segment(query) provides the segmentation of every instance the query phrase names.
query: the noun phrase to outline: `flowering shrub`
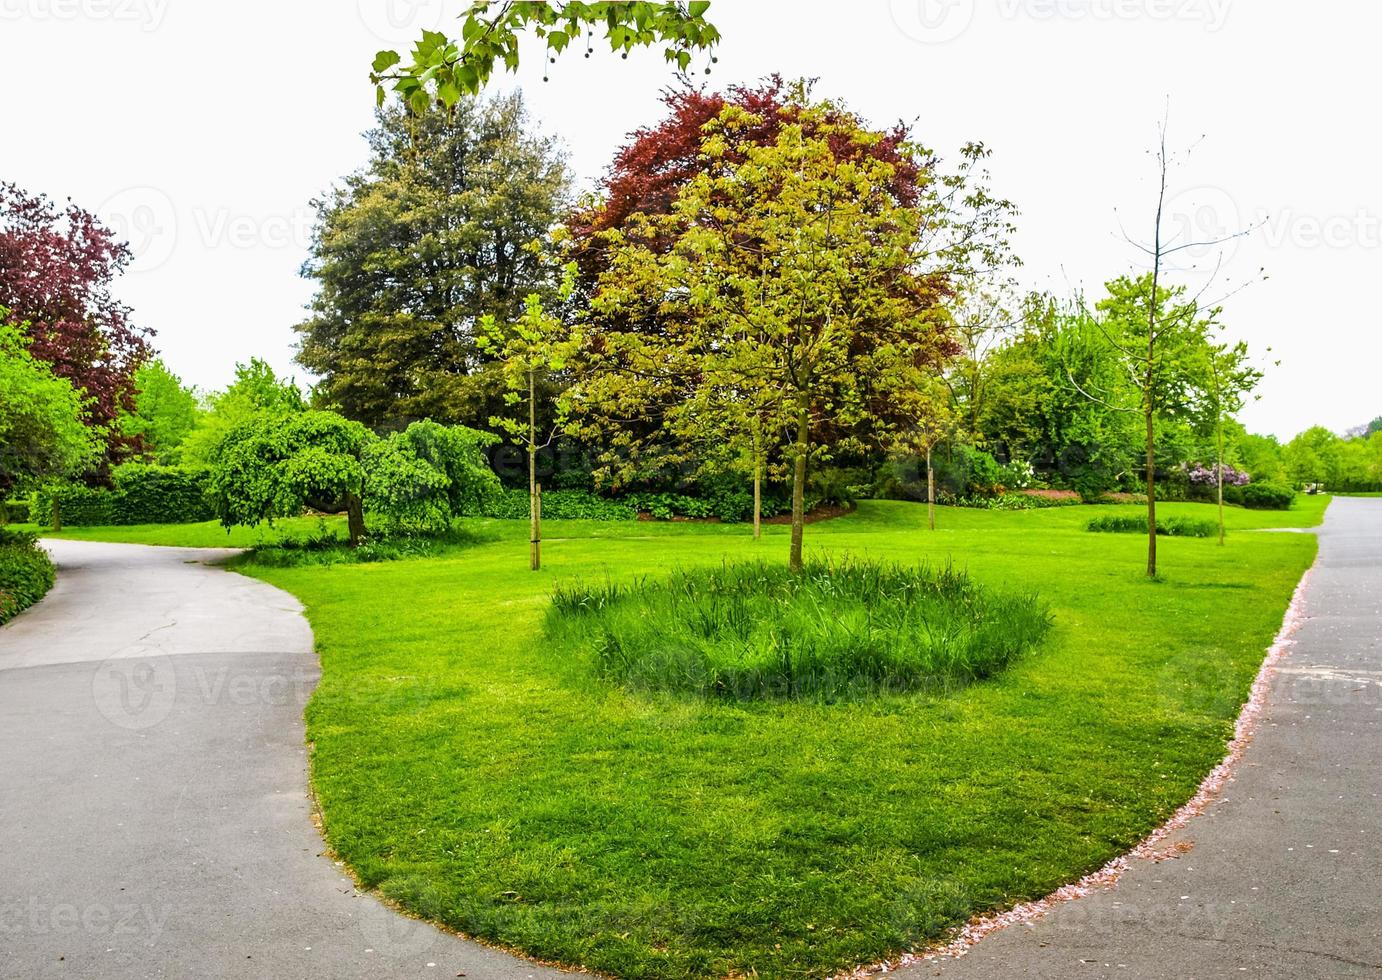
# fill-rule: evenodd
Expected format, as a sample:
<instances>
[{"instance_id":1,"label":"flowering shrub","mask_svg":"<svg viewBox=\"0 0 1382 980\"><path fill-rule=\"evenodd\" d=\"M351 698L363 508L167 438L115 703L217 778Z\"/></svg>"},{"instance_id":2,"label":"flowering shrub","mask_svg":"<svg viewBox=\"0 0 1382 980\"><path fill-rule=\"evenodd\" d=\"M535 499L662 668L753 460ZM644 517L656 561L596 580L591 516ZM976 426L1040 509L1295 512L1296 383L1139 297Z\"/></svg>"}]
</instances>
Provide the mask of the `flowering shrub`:
<instances>
[{"instance_id":1,"label":"flowering shrub","mask_svg":"<svg viewBox=\"0 0 1382 980\"><path fill-rule=\"evenodd\" d=\"M1186 467L1186 475L1191 485L1200 486L1216 486L1218 481L1218 468L1212 464L1208 466L1198 464L1192 467ZM1224 463L1222 464L1224 486L1244 486L1250 482L1250 475Z\"/></svg>"}]
</instances>

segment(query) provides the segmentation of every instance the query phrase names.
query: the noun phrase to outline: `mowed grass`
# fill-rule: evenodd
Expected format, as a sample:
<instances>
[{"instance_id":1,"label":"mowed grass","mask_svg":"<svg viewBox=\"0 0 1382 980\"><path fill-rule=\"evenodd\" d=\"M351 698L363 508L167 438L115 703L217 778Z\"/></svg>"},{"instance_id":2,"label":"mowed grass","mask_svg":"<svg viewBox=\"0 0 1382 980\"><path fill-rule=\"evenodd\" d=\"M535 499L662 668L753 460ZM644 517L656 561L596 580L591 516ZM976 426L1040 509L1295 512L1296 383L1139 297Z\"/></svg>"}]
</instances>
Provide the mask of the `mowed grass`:
<instances>
[{"instance_id":1,"label":"mowed grass","mask_svg":"<svg viewBox=\"0 0 1382 980\"><path fill-rule=\"evenodd\" d=\"M925 943L971 915L1042 895L1124 851L1186 800L1223 753L1236 713L1316 545L1314 535L1250 533L1255 528L1309 527L1320 521L1328 498L1302 496L1292 512L1228 511L1229 541L1170 538L1160 542L1162 580L1144 579L1145 542L1135 536L1088 534L1084 524L1099 514L1136 514L1136 506L1073 507L1018 513L941 509L939 530L926 531L924 506L866 501L855 515L808 528L808 551L957 566L988 587L1040 593L1055 618L1049 637L998 675L950 694L904 694L843 703L745 702L633 693L570 669L543 639L550 594L558 582L632 579L740 559L786 560L786 528L770 527L757 545L735 525L548 523L544 572L529 573L523 522L472 521L473 529L500 538L441 558L363 565L244 569L303 598L315 631L325 675L307 711L313 776L331 846L370 887L454 929L542 957L626 976L821 976ZM83 537L174 544L211 544L193 528L82 530ZM1160 515L1213 519L1207 505L1168 504Z\"/></svg>"}]
</instances>

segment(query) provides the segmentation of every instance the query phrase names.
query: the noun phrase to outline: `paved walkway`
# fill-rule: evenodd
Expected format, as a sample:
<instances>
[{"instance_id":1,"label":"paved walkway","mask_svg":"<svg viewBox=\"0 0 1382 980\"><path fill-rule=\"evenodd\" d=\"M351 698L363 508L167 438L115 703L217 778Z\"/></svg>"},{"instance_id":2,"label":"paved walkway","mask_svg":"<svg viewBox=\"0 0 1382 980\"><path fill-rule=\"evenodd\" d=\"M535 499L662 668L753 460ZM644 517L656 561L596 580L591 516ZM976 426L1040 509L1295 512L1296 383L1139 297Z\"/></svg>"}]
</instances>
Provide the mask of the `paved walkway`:
<instances>
[{"instance_id":1,"label":"paved walkway","mask_svg":"<svg viewBox=\"0 0 1382 980\"><path fill-rule=\"evenodd\" d=\"M1305 622L1277 672L1266 711L1222 799L1168 841L1193 843L1191 851L1172 861L1136 861L1115 887L1057 907L1046 918L991 934L959 960L913 966L897 973L910 978L937 976L950 980L1014 980L1018 978L1156 980L1212 980L1216 978L1382 978L1382 499L1338 498L1331 505L1322 531L1320 557L1307 593Z\"/></svg>"},{"instance_id":2,"label":"paved walkway","mask_svg":"<svg viewBox=\"0 0 1382 980\"><path fill-rule=\"evenodd\" d=\"M452 937L400 915L361 894L327 857L313 825L306 788L302 708L318 677L310 630L295 599L265 584L204 565L231 552L53 541L59 582L45 600L0 630L0 978L226 977L231 978L528 978L560 974Z\"/></svg>"}]
</instances>

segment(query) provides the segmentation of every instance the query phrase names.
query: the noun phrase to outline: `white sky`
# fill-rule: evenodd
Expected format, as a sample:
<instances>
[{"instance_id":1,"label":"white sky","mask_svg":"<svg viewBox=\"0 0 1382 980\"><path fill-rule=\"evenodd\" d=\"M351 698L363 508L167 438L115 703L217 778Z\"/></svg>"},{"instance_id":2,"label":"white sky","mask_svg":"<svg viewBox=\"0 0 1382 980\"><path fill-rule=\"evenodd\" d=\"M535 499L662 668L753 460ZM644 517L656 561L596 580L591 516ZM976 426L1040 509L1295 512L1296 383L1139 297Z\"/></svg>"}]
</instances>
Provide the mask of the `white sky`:
<instances>
[{"instance_id":1,"label":"white sky","mask_svg":"<svg viewBox=\"0 0 1382 980\"><path fill-rule=\"evenodd\" d=\"M1250 427L1286 437L1314 422L1342 430L1382 414L1382 343L1374 288L1382 252L1382 140L1375 124L1377 38L1382 36L1382 5L1330 0L1305 5L1275 0L714 0L711 16L726 36L710 84L751 81L773 71L818 77L820 94L842 97L875 124L914 120L919 140L949 156L967 139L989 143L996 190L1018 202L1025 285L1091 289L1138 260L1117 234L1120 216L1132 232L1148 230L1154 172L1147 153L1169 96L1172 149L1196 146L1185 167L1173 174L1172 227L1213 231L1264 223L1228 251L1224 282L1242 281L1264 266L1270 278L1231 298L1225 323L1267 359L1280 359L1245 416ZM235 361L258 355L292 372L293 330L312 289L298 274L310 226L309 199L363 161L373 98L366 71L378 47L407 45L421 28L448 24L462 0L0 0L0 178L88 206L127 232L140 257L119 290L183 380L212 388L226 383ZM673 79L657 53L561 57L544 85L536 49L518 78L539 121L567 141L577 174L587 182L600 174L627 131L659 118L658 90Z\"/></svg>"}]
</instances>

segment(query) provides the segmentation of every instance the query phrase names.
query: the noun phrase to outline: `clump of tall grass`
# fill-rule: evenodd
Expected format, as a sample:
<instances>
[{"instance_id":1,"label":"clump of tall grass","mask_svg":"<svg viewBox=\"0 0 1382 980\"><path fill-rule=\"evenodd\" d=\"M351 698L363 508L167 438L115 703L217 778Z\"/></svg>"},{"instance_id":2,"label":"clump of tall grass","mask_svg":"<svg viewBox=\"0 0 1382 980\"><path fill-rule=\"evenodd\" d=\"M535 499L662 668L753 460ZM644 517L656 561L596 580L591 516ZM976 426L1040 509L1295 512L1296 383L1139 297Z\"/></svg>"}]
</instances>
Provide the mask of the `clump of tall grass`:
<instances>
[{"instance_id":1,"label":"clump of tall grass","mask_svg":"<svg viewBox=\"0 0 1382 980\"><path fill-rule=\"evenodd\" d=\"M1219 526L1211 520L1170 517L1157 520L1157 535L1206 538L1217 536ZM1086 529L1091 532L1147 534L1148 524L1146 515L1098 516L1088 522Z\"/></svg>"},{"instance_id":2,"label":"clump of tall grass","mask_svg":"<svg viewBox=\"0 0 1382 980\"><path fill-rule=\"evenodd\" d=\"M777 698L835 700L893 692L953 689L992 675L1043 638L1051 623L1047 609L1035 596L992 592L953 567L910 567L853 559L810 561L801 573L759 562L676 571L667 578L592 586L580 583L559 585L552 596L547 631L560 647L587 658L597 675L635 690L673 692L729 699Z\"/></svg>"}]
</instances>

